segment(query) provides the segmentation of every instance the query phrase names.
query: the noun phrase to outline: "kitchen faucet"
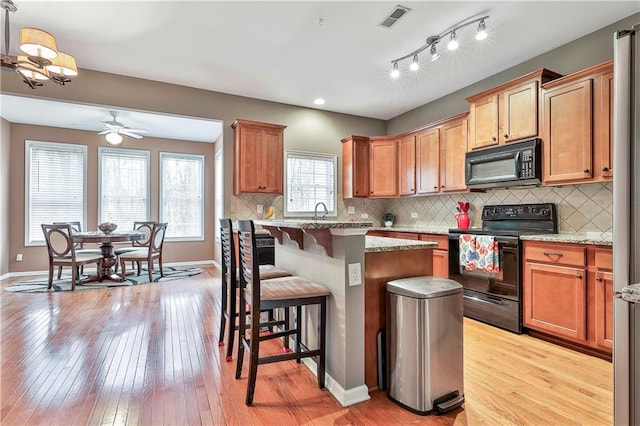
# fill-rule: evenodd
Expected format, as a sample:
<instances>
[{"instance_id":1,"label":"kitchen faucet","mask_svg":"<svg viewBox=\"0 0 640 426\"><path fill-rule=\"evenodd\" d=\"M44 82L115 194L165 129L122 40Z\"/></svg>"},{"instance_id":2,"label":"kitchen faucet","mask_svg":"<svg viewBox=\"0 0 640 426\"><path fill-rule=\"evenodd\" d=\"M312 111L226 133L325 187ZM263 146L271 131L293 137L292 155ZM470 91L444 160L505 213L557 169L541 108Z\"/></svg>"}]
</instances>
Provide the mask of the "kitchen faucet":
<instances>
[{"instance_id":1,"label":"kitchen faucet","mask_svg":"<svg viewBox=\"0 0 640 426\"><path fill-rule=\"evenodd\" d=\"M313 215L314 220L323 219L324 219L327 214L328 214L328 210L326 204L323 202L319 202L315 205L314 212L314 217ZM324 212L321 217L318 217L318 208L320 205L324 208Z\"/></svg>"}]
</instances>

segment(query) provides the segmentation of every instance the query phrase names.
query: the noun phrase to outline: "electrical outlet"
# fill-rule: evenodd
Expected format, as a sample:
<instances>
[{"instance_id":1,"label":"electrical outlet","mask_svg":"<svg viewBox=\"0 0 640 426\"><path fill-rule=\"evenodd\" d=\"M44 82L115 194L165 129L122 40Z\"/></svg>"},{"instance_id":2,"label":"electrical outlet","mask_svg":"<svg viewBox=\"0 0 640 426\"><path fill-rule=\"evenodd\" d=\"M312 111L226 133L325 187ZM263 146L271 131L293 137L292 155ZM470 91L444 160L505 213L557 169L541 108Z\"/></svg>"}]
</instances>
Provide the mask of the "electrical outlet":
<instances>
[{"instance_id":1,"label":"electrical outlet","mask_svg":"<svg viewBox=\"0 0 640 426\"><path fill-rule=\"evenodd\" d=\"M418 214L414 212L412 213L411 214L411 218L415 219L418 218Z\"/></svg>"},{"instance_id":2,"label":"electrical outlet","mask_svg":"<svg viewBox=\"0 0 640 426\"><path fill-rule=\"evenodd\" d=\"M360 285L362 284L361 265L361 263L353 263L348 265L349 277L349 286L353 286Z\"/></svg>"},{"instance_id":3,"label":"electrical outlet","mask_svg":"<svg viewBox=\"0 0 640 426\"><path fill-rule=\"evenodd\" d=\"M367 213L363 213L360 215L361 219L368 219L368 215Z\"/></svg>"},{"instance_id":4,"label":"electrical outlet","mask_svg":"<svg viewBox=\"0 0 640 426\"><path fill-rule=\"evenodd\" d=\"M355 213L355 207L353 206L348 206L347 209L347 214L350 215L354 215Z\"/></svg>"},{"instance_id":5,"label":"electrical outlet","mask_svg":"<svg viewBox=\"0 0 640 426\"><path fill-rule=\"evenodd\" d=\"M257 204L256 208L256 212L259 214L262 214L264 209L264 205L262 204Z\"/></svg>"},{"instance_id":6,"label":"electrical outlet","mask_svg":"<svg viewBox=\"0 0 640 426\"><path fill-rule=\"evenodd\" d=\"M21 262L23 259L23 255L20 253L16 255L16 260L17 262Z\"/></svg>"}]
</instances>

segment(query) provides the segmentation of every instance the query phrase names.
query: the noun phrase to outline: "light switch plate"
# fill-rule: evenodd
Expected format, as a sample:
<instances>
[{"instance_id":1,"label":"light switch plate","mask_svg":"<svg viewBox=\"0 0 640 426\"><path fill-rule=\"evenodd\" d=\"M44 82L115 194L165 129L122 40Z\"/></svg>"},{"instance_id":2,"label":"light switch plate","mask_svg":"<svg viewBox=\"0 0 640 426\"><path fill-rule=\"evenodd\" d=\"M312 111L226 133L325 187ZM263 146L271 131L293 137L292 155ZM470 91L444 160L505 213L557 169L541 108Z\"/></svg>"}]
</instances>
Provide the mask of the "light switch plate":
<instances>
[{"instance_id":1,"label":"light switch plate","mask_svg":"<svg viewBox=\"0 0 640 426\"><path fill-rule=\"evenodd\" d=\"M353 286L360 285L362 284L361 265L361 263L353 263L348 265L349 279L349 286Z\"/></svg>"},{"instance_id":2,"label":"light switch plate","mask_svg":"<svg viewBox=\"0 0 640 426\"><path fill-rule=\"evenodd\" d=\"M264 209L264 205L262 204L257 204L256 208L256 212L259 214L262 214Z\"/></svg>"},{"instance_id":3,"label":"light switch plate","mask_svg":"<svg viewBox=\"0 0 640 426\"><path fill-rule=\"evenodd\" d=\"M355 214L355 207L353 206L348 206L347 209L347 213L348 215L352 215Z\"/></svg>"}]
</instances>

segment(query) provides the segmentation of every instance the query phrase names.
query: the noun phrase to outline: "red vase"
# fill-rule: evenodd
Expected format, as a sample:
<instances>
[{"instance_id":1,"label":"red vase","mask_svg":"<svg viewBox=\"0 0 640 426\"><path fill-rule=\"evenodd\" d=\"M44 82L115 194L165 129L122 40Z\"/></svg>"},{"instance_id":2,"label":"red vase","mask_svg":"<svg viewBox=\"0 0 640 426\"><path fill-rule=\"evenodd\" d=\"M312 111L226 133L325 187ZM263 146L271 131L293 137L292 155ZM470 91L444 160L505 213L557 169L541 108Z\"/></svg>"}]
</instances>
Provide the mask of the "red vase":
<instances>
[{"instance_id":1,"label":"red vase","mask_svg":"<svg viewBox=\"0 0 640 426\"><path fill-rule=\"evenodd\" d=\"M459 229L468 229L470 225L470 219L468 214L466 213L456 213L455 217L457 221L457 225Z\"/></svg>"}]
</instances>

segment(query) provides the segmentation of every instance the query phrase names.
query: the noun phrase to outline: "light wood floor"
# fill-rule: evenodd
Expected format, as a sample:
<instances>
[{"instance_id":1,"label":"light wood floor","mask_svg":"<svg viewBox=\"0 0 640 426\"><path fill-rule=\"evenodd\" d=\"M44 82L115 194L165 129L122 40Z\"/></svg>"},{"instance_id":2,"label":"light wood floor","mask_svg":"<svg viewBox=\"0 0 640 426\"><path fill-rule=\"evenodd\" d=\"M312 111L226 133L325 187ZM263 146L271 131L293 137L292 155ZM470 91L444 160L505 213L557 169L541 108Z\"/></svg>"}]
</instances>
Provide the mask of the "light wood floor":
<instances>
[{"instance_id":1,"label":"light wood floor","mask_svg":"<svg viewBox=\"0 0 640 426\"><path fill-rule=\"evenodd\" d=\"M135 424L330 425L455 424L604 425L612 423L612 368L610 362L577 353L525 335L519 336L467 319L464 324L465 378L465 408L445 416L416 416L396 406L381 392L373 392L371 400L344 409L328 391L318 391L315 378L306 367L290 362L260 366L254 406L245 407L246 371L241 380L234 380L235 362L225 363L223 348L217 347L220 309L220 281L218 271L212 267L199 276L176 281L107 290L92 290L50 294L18 294L1 291L1 369L0 422L5 425L21 424ZM4 287L18 280L14 278L0 283Z\"/></svg>"}]
</instances>

